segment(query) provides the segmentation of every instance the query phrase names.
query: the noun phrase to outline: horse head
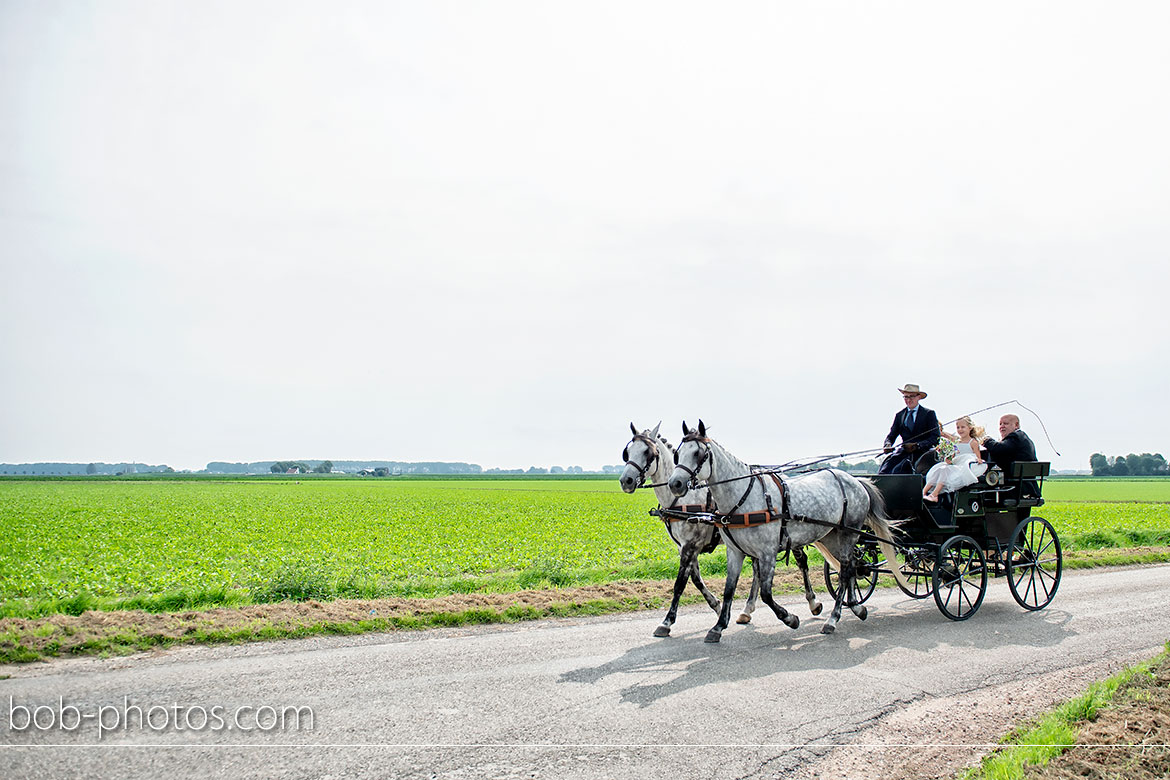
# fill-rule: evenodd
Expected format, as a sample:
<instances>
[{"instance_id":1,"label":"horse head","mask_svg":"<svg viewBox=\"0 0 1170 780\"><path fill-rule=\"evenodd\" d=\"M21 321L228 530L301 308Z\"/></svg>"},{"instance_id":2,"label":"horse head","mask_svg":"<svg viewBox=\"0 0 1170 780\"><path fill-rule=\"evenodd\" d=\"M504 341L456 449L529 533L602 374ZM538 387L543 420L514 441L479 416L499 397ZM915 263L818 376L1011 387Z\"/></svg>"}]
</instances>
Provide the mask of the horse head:
<instances>
[{"instance_id":1,"label":"horse head","mask_svg":"<svg viewBox=\"0 0 1170 780\"><path fill-rule=\"evenodd\" d=\"M683 430L684 436L674 455L675 468L668 481L668 486L673 494L680 496L686 493L691 481L711 480L712 468L712 454L710 444L703 421L700 419L697 429L691 429L683 421Z\"/></svg>"},{"instance_id":2,"label":"horse head","mask_svg":"<svg viewBox=\"0 0 1170 780\"><path fill-rule=\"evenodd\" d=\"M660 458L658 443L661 422L652 429L639 432L631 421L630 427L633 437L621 454L625 466L619 479L622 490L627 493L632 493L645 482L647 475L654 471Z\"/></svg>"}]
</instances>

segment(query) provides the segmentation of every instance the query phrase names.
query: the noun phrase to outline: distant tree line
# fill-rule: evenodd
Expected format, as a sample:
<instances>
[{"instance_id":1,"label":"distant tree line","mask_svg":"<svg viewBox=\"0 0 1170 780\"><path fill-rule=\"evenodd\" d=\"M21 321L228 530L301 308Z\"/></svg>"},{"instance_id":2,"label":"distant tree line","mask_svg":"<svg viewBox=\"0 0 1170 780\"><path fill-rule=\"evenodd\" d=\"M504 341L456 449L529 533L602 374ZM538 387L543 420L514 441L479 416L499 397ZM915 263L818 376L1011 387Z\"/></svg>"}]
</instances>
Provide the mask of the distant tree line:
<instances>
[{"instance_id":1,"label":"distant tree line","mask_svg":"<svg viewBox=\"0 0 1170 780\"><path fill-rule=\"evenodd\" d=\"M566 467L558 466L545 467L531 466L527 469L521 468L505 469L492 467L483 471L484 474L498 475L519 474L539 475L544 474L560 475L567 474L582 474L586 473L583 467L579 466L570 466Z\"/></svg>"},{"instance_id":2,"label":"distant tree line","mask_svg":"<svg viewBox=\"0 0 1170 780\"><path fill-rule=\"evenodd\" d=\"M140 463L113 463L95 462L87 463L38 462L16 464L0 463L0 475L31 476L65 476L90 475L121 476L127 474L150 473L173 473L174 469L167 465L152 465Z\"/></svg>"},{"instance_id":3,"label":"distant tree line","mask_svg":"<svg viewBox=\"0 0 1170 780\"><path fill-rule=\"evenodd\" d=\"M1130 454L1126 456L1109 456L1099 453L1095 453L1089 458L1093 476L1170 476L1165 458L1161 454L1155 453Z\"/></svg>"},{"instance_id":4,"label":"distant tree line","mask_svg":"<svg viewBox=\"0 0 1170 780\"><path fill-rule=\"evenodd\" d=\"M856 463L849 463L843 460L839 461L835 468L846 472L866 474L873 474L877 473L879 466L876 460L870 459Z\"/></svg>"},{"instance_id":5,"label":"distant tree line","mask_svg":"<svg viewBox=\"0 0 1170 780\"><path fill-rule=\"evenodd\" d=\"M358 473L362 471L384 468L390 473L409 474L476 474L483 473L482 467L476 464L456 462L420 462L329 460L324 461L308 459L302 460L267 461L230 463L226 462L208 462L205 472L210 473L259 474L268 473L287 473L289 469L296 467L304 473Z\"/></svg>"}]
</instances>

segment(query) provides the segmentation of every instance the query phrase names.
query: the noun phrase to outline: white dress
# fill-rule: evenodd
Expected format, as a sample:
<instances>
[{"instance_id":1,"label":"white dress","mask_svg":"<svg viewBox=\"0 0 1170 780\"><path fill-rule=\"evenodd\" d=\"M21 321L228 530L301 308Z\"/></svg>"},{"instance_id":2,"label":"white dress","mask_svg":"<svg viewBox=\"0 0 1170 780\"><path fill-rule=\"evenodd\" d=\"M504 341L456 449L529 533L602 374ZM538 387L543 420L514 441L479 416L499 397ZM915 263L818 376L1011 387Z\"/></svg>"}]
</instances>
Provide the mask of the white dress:
<instances>
[{"instance_id":1,"label":"white dress","mask_svg":"<svg viewBox=\"0 0 1170 780\"><path fill-rule=\"evenodd\" d=\"M942 492L953 492L976 482L978 478L986 469L986 464L978 463L970 443L955 442L956 450L952 464L948 464L944 461L937 464L928 471L926 477L926 485L933 485L941 481L942 485Z\"/></svg>"}]
</instances>

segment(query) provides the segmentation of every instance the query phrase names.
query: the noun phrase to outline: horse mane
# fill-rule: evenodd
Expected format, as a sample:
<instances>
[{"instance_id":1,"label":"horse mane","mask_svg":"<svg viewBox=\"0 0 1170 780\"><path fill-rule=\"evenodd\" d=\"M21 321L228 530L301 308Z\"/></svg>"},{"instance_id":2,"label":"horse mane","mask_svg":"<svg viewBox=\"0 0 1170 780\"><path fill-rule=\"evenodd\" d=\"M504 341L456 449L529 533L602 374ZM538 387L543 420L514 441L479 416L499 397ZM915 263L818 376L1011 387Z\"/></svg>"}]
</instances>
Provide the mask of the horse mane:
<instances>
[{"instance_id":1,"label":"horse mane","mask_svg":"<svg viewBox=\"0 0 1170 780\"><path fill-rule=\"evenodd\" d=\"M734 463L745 468L750 472L756 471L748 464L721 444L713 439L709 433L705 438L708 445L714 444L717 447Z\"/></svg>"}]
</instances>

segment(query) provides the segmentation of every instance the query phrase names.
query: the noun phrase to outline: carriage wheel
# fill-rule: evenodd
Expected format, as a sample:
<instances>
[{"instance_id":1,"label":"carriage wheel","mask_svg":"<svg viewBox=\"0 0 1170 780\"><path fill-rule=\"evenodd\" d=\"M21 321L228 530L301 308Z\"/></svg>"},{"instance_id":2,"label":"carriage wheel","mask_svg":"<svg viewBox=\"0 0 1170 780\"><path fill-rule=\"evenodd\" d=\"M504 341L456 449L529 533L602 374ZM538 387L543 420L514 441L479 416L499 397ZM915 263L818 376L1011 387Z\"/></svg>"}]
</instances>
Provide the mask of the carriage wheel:
<instances>
[{"instance_id":1,"label":"carriage wheel","mask_svg":"<svg viewBox=\"0 0 1170 780\"><path fill-rule=\"evenodd\" d=\"M898 582L898 587L908 596L915 599L922 599L930 597L934 591L933 575L934 557L933 552L925 548L906 548L903 560L900 566L900 571L903 576L911 585L913 589L908 589Z\"/></svg>"},{"instance_id":2,"label":"carriage wheel","mask_svg":"<svg viewBox=\"0 0 1170 780\"><path fill-rule=\"evenodd\" d=\"M1007 566L1007 573L1011 592L1016 601L1026 610L1039 610L1048 605L1054 597L1060 582L1062 570L1062 555L1060 543L1055 531L1049 522L1039 517L1031 517L1020 522L1015 529Z\"/></svg>"},{"instance_id":3,"label":"carriage wheel","mask_svg":"<svg viewBox=\"0 0 1170 780\"><path fill-rule=\"evenodd\" d=\"M966 620L978 610L986 593L988 576L985 558L979 544L970 536L958 535L947 540L940 550L933 572L934 597L939 610L948 618L955 621Z\"/></svg>"},{"instance_id":4,"label":"carriage wheel","mask_svg":"<svg viewBox=\"0 0 1170 780\"><path fill-rule=\"evenodd\" d=\"M845 605L851 607L861 605L871 597L876 587L879 569L886 562L881 557L880 548L875 544L858 542L854 549L854 561L856 568L856 600L846 600ZM839 572L826 561L824 565L824 577L826 586L833 601L837 599L840 586Z\"/></svg>"}]
</instances>

